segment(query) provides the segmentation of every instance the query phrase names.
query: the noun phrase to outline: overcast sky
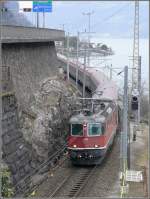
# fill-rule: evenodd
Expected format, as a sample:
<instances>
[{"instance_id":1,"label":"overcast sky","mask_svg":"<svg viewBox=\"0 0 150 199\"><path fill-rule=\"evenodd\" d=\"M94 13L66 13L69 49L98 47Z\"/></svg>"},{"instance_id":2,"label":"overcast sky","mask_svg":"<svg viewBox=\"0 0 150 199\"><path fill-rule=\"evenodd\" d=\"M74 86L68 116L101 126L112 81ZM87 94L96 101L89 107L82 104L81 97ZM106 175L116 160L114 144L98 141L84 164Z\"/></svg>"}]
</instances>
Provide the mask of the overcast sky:
<instances>
[{"instance_id":1,"label":"overcast sky","mask_svg":"<svg viewBox=\"0 0 150 199\"><path fill-rule=\"evenodd\" d=\"M99 1L94 2L90 1L53 1L52 4L53 4L52 13L45 13L45 26L49 28L58 28L62 29L64 23L65 30L71 32L71 34L75 34L79 31L83 31L88 28L88 17L82 14L84 12L89 12L93 11L94 12L91 16L91 31L98 33L101 37L122 38L133 38L134 10L134 1ZM149 20L148 7L148 2L142 1L140 3L140 38L148 38L148 24ZM36 24L36 13L24 13L33 24ZM20 8L27 7L32 7L32 2L23 1L19 1ZM40 13L40 22L42 27L43 14Z\"/></svg>"}]
</instances>

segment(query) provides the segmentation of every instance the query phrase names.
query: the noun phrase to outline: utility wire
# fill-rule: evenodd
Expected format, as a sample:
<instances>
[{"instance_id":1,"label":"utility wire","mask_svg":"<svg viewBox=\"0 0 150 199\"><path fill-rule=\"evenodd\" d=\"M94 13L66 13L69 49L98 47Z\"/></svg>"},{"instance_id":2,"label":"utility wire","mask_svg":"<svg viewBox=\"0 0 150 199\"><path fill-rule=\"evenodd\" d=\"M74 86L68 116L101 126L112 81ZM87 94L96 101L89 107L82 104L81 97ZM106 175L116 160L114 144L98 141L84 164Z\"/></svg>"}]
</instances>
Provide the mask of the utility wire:
<instances>
[{"instance_id":1,"label":"utility wire","mask_svg":"<svg viewBox=\"0 0 150 199\"><path fill-rule=\"evenodd\" d=\"M111 18L115 16L119 13L125 8L129 6L129 2L128 4L123 6L107 17L96 23L92 25L91 24L91 28L92 28L97 25L100 24L104 23L110 19Z\"/></svg>"},{"instance_id":2,"label":"utility wire","mask_svg":"<svg viewBox=\"0 0 150 199\"><path fill-rule=\"evenodd\" d=\"M97 25L104 23L110 19L111 18L115 16L122 11L122 10L130 5L130 3L129 3L125 5L124 5L120 8L114 12L110 15L106 17L100 21L92 25L91 24L91 29ZM77 27L74 23L74 26L72 23L72 27L74 30L78 28ZM79 27L78 29L80 29Z\"/></svg>"}]
</instances>

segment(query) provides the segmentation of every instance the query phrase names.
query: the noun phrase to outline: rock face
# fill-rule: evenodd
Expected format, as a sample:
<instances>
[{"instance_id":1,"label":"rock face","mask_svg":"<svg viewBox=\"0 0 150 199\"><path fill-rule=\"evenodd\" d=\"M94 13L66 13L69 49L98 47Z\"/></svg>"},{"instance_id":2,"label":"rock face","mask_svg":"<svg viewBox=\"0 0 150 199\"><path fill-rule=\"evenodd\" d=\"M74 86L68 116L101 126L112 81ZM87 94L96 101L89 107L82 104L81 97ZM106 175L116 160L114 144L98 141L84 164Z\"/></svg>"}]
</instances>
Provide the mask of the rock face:
<instances>
[{"instance_id":1,"label":"rock face","mask_svg":"<svg viewBox=\"0 0 150 199\"><path fill-rule=\"evenodd\" d=\"M18 109L18 103L14 93L11 93L13 87L13 83L11 79L3 84L3 90L7 94L2 99L3 114L2 115L2 132L3 132L2 136L3 146L2 144L3 158L4 162L6 162L12 174L12 179L16 189L18 193L24 191L31 184L30 178L27 176L35 172L33 171L50 157L53 153L60 149L64 145L66 140L66 136L68 132L68 120L73 110L76 106L76 100L77 100L74 88L69 85L59 77L57 76L55 77L47 78L43 81L41 81L39 88L35 93L33 93L32 99L28 104L28 109L24 109L20 105ZM9 66L2 70L7 72L7 76L9 73ZM2 77L6 80L5 72ZM26 181L22 180L26 178L27 177Z\"/></svg>"},{"instance_id":2,"label":"rock face","mask_svg":"<svg viewBox=\"0 0 150 199\"><path fill-rule=\"evenodd\" d=\"M30 109L33 115L36 115L34 119L28 116L27 114L23 116L22 130L24 133L26 141L29 141L33 148L36 152L35 160L39 163L43 162L45 160L57 150L64 145L66 140L66 136L68 132L68 120L72 112L75 107L76 101L76 96L70 86L69 86L63 81L57 77L53 78L49 78L45 80L40 84L40 88L34 95L34 99L31 104Z\"/></svg>"}]
</instances>

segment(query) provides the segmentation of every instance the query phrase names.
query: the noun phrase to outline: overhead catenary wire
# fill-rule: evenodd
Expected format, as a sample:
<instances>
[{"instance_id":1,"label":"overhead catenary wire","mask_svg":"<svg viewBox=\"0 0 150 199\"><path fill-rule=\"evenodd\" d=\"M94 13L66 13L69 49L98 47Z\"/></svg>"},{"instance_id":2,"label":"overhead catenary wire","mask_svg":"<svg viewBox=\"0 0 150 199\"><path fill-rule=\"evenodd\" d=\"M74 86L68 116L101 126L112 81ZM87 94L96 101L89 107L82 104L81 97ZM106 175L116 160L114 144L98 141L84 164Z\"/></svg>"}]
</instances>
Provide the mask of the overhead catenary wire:
<instances>
[{"instance_id":1,"label":"overhead catenary wire","mask_svg":"<svg viewBox=\"0 0 150 199\"><path fill-rule=\"evenodd\" d=\"M91 27L91 29L98 25L99 25L106 22L107 21L118 14L122 11L127 7L132 4L130 3L132 2L128 3L125 5L124 5L118 9L113 12L111 12L113 13L109 15L98 22L97 22L89 27ZM81 30L82 26L81 29L79 25L78 27L79 27L78 29L77 26L76 27L77 24L74 24L74 26L71 22L70 24L67 24L72 26L72 29L76 30L74 31L77 32L79 31L80 32L79 30ZM71 31L69 31L70 33L71 35ZM96 12L95 13L96 15Z\"/></svg>"},{"instance_id":2,"label":"overhead catenary wire","mask_svg":"<svg viewBox=\"0 0 150 199\"><path fill-rule=\"evenodd\" d=\"M101 21L90 26L92 28L100 23L103 23L107 21L111 18L115 16L119 13L125 8L129 6L129 2L127 5L124 5L113 13L107 17L101 20ZM102 64L104 62L106 61L104 61L99 64ZM89 12L88 14L90 14Z\"/></svg>"},{"instance_id":3,"label":"overhead catenary wire","mask_svg":"<svg viewBox=\"0 0 150 199\"><path fill-rule=\"evenodd\" d=\"M100 21L92 25L91 24L91 28L92 28L98 25L99 24L105 23L107 21L121 12L122 10L130 5L130 3L126 4L128 5L125 5L118 9L110 15L104 18Z\"/></svg>"},{"instance_id":4,"label":"overhead catenary wire","mask_svg":"<svg viewBox=\"0 0 150 199\"><path fill-rule=\"evenodd\" d=\"M125 8L130 5L129 4L128 2L128 4L123 6L113 13L107 17L103 19L99 22L92 25L91 24L91 28L94 27L94 26L99 24L100 23L104 23L105 22L119 13ZM102 64L101 62L100 64Z\"/></svg>"}]
</instances>

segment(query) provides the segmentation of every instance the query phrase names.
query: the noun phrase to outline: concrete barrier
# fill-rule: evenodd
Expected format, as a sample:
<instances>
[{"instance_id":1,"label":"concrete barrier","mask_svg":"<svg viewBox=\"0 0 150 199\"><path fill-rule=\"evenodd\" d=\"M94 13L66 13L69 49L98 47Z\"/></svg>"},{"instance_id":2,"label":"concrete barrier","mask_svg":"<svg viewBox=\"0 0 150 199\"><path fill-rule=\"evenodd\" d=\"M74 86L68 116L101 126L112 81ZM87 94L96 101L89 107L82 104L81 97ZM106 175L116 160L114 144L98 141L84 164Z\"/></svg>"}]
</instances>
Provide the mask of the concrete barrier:
<instances>
[{"instance_id":1,"label":"concrete barrier","mask_svg":"<svg viewBox=\"0 0 150 199\"><path fill-rule=\"evenodd\" d=\"M2 25L4 26L0 26L1 32L1 42L4 43L19 43L23 42L23 43L27 42L31 42L31 43L35 42L58 41L64 39L65 33L64 35L64 31L60 30L51 29L41 28L28 27L16 26L6 26Z\"/></svg>"}]
</instances>

